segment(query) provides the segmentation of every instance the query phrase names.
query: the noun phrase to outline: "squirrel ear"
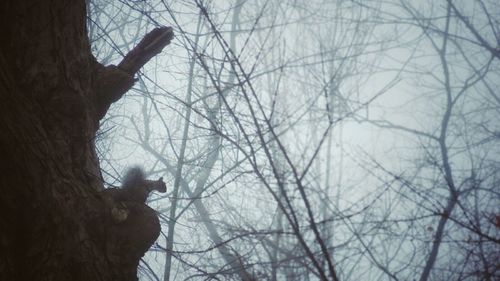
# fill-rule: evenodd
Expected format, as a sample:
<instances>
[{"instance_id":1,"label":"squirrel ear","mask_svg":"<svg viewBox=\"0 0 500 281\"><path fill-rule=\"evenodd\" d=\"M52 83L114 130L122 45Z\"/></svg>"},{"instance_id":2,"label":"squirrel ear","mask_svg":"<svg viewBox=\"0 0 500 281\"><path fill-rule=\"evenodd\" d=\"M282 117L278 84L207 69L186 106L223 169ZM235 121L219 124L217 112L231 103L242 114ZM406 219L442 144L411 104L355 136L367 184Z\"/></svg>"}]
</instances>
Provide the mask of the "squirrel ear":
<instances>
[{"instance_id":1,"label":"squirrel ear","mask_svg":"<svg viewBox=\"0 0 500 281\"><path fill-rule=\"evenodd\" d=\"M158 181L163 181L163 177L160 177Z\"/></svg>"}]
</instances>

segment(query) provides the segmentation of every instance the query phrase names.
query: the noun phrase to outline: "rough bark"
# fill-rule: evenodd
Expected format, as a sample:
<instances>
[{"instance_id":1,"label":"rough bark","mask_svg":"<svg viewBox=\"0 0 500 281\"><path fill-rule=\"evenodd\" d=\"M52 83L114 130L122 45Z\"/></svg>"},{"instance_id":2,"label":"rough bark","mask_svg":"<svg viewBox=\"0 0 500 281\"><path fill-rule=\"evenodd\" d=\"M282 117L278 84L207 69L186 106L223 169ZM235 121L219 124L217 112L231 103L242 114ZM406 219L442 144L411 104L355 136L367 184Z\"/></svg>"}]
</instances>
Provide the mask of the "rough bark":
<instances>
[{"instance_id":1,"label":"rough bark","mask_svg":"<svg viewBox=\"0 0 500 281\"><path fill-rule=\"evenodd\" d=\"M159 232L158 218L152 209L143 204L130 203L125 207L130 213L126 221L118 221L111 215L111 207L100 193L103 187L93 141L101 119L112 102L116 101L133 85L135 72L170 42L173 36L172 30L166 27L155 29L117 66L101 66L92 56L85 28L85 1L3 1L0 5L0 22L2 27L0 53L0 164L3 170L0 177L0 280L135 280L136 265L115 257L125 254L138 260L156 238Z\"/></svg>"}]
</instances>

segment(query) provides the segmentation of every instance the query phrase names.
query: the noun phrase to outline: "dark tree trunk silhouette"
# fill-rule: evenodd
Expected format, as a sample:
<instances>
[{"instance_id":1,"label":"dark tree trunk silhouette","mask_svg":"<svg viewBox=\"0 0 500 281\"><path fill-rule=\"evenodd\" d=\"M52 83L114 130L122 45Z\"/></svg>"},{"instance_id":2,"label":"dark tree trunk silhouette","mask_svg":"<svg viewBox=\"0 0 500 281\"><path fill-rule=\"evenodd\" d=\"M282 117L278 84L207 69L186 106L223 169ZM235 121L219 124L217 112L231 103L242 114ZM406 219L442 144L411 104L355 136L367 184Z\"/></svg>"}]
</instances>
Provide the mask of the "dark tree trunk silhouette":
<instances>
[{"instance_id":1,"label":"dark tree trunk silhouette","mask_svg":"<svg viewBox=\"0 0 500 281\"><path fill-rule=\"evenodd\" d=\"M0 177L0 280L135 280L138 260L158 236L160 228L156 214L144 204L126 203L127 216L118 218L111 212L113 208L102 195L103 186L94 145L94 140L100 119L104 116L111 103L117 100L134 84L134 73L169 43L173 36L171 28L158 28L149 33L123 60L118 66L102 66L92 56L85 26L86 18L85 1L7 1L0 3L0 20L2 28L0 35L0 160L2 171Z\"/></svg>"}]
</instances>

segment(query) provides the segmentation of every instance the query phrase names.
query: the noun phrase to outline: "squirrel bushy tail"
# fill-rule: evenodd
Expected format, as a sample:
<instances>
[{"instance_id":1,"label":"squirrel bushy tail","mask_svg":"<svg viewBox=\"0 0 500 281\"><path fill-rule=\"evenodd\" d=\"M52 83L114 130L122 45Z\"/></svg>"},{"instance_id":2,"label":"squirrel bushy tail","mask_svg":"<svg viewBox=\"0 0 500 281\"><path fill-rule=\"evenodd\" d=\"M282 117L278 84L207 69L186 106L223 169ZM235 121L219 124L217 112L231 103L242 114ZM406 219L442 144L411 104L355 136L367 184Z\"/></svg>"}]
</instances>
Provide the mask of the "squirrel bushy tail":
<instances>
[{"instance_id":1,"label":"squirrel bushy tail","mask_svg":"<svg viewBox=\"0 0 500 281\"><path fill-rule=\"evenodd\" d=\"M123 180L122 187L123 188L129 188L140 185L144 182L146 178L143 169L137 166L130 168L126 173Z\"/></svg>"}]
</instances>

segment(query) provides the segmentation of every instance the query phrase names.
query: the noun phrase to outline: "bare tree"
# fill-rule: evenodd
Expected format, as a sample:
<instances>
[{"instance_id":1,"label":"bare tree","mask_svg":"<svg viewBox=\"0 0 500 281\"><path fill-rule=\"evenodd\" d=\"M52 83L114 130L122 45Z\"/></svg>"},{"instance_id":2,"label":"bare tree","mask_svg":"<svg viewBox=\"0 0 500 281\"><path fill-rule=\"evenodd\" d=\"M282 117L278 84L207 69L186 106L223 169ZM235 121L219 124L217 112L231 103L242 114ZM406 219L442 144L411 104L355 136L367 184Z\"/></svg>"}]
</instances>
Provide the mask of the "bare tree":
<instances>
[{"instance_id":1,"label":"bare tree","mask_svg":"<svg viewBox=\"0 0 500 281\"><path fill-rule=\"evenodd\" d=\"M144 279L325 280L404 280L421 279L494 280L498 275L498 209L498 117L498 57L496 52L498 7L490 1L329 1L236 1L129 1L88 4L96 9L89 21L95 53L104 60L119 63L118 53L130 51L140 35L153 26L172 25L178 35L169 57L160 56L138 73L139 85L110 110L102 123L101 158L107 179L119 178L119 171L131 163L143 163L151 174L162 174L174 193L150 198L149 203L159 211L164 234L143 261Z\"/></svg>"},{"instance_id":2,"label":"bare tree","mask_svg":"<svg viewBox=\"0 0 500 281\"><path fill-rule=\"evenodd\" d=\"M134 83L134 76L143 65L169 44L173 36L172 28L160 27L147 34L118 64L105 66L97 62L92 54L86 31L86 1L77 1L69 5L61 1L46 3L31 3L3 1L0 8L0 15L4 30L0 56L2 109L0 147L2 154L2 167L10 167L0 182L3 190L1 223L3 231L1 237L0 277L6 280L134 280L138 261L159 234L159 222L154 210L141 203L123 203L128 212L123 224L118 224L102 193L103 187L94 141L101 120L112 103L118 100Z\"/></svg>"}]
</instances>

